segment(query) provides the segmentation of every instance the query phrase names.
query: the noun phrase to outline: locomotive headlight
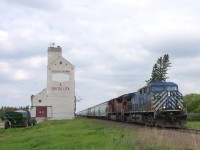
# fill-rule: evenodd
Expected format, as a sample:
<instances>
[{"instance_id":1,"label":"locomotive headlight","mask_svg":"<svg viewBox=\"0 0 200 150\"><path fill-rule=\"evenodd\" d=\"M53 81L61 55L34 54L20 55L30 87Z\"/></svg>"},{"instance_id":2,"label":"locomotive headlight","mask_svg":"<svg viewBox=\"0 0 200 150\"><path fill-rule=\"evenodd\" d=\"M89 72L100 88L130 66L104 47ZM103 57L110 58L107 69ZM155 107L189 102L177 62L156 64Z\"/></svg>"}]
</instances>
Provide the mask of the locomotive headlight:
<instances>
[{"instance_id":1,"label":"locomotive headlight","mask_svg":"<svg viewBox=\"0 0 200 150\"><path fill-rule=\"evenodd\" d=\"M163 109L166 109L166 106L163 106Z\"/></svg>"},{"instance_id":2,"label":"locomotive headlight","mask_svg":"<svg viewBox=\"0 0 200 150\"><path fill-rule=\"evenodd\" d=\"M168 92L168 96L170 96L170 92Z\"/></svg>"},{"instance_id":3,"label":"locomotive headlight","mask_svg":"<svg viewBox=\"0 0 200 150\"><path fill-rule=\"evenodd\" d=\"M179 104L178 108L181 109L181 106Z\"/></svg>"}]
</instances>

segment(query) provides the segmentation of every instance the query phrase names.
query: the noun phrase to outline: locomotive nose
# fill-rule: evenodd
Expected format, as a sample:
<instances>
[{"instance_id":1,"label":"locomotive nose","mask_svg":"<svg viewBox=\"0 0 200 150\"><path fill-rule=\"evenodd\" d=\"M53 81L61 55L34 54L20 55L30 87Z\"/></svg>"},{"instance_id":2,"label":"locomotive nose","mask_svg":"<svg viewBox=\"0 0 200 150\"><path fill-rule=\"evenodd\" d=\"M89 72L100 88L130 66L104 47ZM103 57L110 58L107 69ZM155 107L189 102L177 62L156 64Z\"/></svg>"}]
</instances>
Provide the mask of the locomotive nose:
<instances>
[{"instance_id":1,"label":"locomotive nose","mask_svg":"<svg viewBox=\"0 0 200 150\"><path fill-rule=\"evenodd\" d=\"M177 101L175 97L174 98L173 94L170 93L172 92L168 92L167 94L168 98L167 96L165 104L166 109L171 110L172 110L176 109Z\"/></svg>"},{"instance_id":2,"label":"locomotive nose","mask_svg":"<svg viewBox=\"0 0 200 150\"><path fill-rule=\"evenodd\" d=\"M177 94L178 95L176 92L172 91L162 91L164 92L157 93L154 95L154 99L152 101L152 105L154 106L155 110L174 110L176 109L178 104L179 104L178 100L179 101Z\"/></svg>"}]
</instances>

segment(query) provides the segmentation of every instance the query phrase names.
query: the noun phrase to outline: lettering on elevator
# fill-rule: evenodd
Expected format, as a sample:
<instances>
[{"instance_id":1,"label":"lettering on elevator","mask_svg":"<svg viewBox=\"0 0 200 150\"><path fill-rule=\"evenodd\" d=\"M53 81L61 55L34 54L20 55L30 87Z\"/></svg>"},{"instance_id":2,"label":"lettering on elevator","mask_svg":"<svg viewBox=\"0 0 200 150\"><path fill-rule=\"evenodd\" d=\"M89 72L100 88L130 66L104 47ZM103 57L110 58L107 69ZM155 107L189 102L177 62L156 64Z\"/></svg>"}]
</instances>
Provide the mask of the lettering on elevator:
<instances>
[{"instance_id":1,"label":"lettering on elevator","mask_svg":"<svg viewBox=\"0 0 200 150\"><path fill-rule=\"evenodd\" d=\"M52 91L69 91L71 89L68 87L64 87L58 86L60 87L52 87Z\"/></svg>"}]
</instances>

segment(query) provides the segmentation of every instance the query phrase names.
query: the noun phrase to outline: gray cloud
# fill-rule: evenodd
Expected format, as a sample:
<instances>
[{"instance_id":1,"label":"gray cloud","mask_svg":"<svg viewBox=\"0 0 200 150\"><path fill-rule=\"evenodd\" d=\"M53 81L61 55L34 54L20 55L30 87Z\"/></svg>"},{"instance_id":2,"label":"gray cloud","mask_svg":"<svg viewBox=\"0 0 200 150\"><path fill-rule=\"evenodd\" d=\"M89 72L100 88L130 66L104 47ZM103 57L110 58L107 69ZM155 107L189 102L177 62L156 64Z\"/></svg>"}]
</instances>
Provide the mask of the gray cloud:
<instances>
[{"instance_id":1,"label":"gray cloud","mask_svg":"<svg viewBox=\"0 0 200 150\"><path fill-rule=\"evenodd\" d=\"M2 0L7 4L8 4L12 6L13 5L14 7L18 6L18 7L22 6L20 7L27 7L33 9L44 9L49 11L60 9L63 5L63 1L61 0L54 1L42 0L44 1L36 0L32 1L32 0L31 1L21 0L14 1L8 0Z\"/></svg>"}]
</instances>

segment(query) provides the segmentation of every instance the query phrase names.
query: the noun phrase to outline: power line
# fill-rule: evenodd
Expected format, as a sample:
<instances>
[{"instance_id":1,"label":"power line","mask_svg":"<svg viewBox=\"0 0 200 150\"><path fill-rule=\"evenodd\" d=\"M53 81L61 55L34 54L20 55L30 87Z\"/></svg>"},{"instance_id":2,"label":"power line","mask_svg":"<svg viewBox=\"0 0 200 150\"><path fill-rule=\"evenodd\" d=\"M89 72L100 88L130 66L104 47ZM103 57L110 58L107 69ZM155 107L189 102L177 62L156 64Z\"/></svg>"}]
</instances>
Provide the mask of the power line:
<instances>
[{"instance_id":1,"label":"power line","mask_svg":"<svg viewBox=\"0 0 200 150\"><path fill-rule=\"evenodd\" d=\"M83 100L76 92L75 95L76 102L81 102Z\"/></svg>"}]
</instances>

